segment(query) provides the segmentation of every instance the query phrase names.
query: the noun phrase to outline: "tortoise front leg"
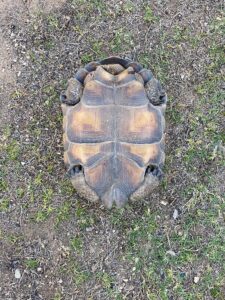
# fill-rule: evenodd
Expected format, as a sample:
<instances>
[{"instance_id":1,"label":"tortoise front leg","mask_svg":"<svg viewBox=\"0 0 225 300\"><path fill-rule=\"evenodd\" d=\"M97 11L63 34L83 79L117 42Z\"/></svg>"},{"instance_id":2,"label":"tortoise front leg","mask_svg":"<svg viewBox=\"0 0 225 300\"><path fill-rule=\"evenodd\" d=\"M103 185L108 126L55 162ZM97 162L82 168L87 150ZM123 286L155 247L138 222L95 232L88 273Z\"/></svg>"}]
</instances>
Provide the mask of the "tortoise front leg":
<instances>
[{"instance_id":1,"label":"tortoise front leg","mask_svg":"<svg viewBox=\"0 0 225 300\"><path fill-rule=\"evenodd\" d=\"M97 67L100 64L97 62L93 62L88 64L83 68L79 69L75 75L75 77L68 80L68 85L67 90L61 93L60 98L61 102L64 104L72 106L78 103L79 102L83 91L84 83L85 79L90 72L95 71Z\"/></svg>"},{"instance_id":2,"label":"tortoise front leg","mask_svg":"<svg viewBox=\"0 0 225 300\"><path fill-rule=\"evenodd\" d=\"M148 98L151 103L156 106L160 106L167 103L167 96L160 83L157 79L154 78L152 79L146 83L145 87L147 95Z\"/></svg>"},{"instance_id":3,"label":"tortoise front leg","mask_svg":"<svg viewBox=\"0 0 225 300\"><path fill-rule=\"evenodd\" d=\"M80 100L82 94L83 88L83 84L80 83L77 79L73 78L72 78L68 80L68 86L66 90L67 91L62 92L60 96L60 99L63 104L70 105L70 106L73 105L77 104Z\"/></svg>"},{"instance_id":4,"label":"tortoise front leg","mask_svg":"<svg viewBox=\"0 0 225 300\"><path fill-rule=\"evenodd\" d=\"M167 103L167 96L160 83L157 79L153 77L153 75L151 71L146 69L142 69L139 73L142 77L144 82L144 84L147 96L150 102L151 103L156 106L160 106Z\"/></svg>"}]
</instances>

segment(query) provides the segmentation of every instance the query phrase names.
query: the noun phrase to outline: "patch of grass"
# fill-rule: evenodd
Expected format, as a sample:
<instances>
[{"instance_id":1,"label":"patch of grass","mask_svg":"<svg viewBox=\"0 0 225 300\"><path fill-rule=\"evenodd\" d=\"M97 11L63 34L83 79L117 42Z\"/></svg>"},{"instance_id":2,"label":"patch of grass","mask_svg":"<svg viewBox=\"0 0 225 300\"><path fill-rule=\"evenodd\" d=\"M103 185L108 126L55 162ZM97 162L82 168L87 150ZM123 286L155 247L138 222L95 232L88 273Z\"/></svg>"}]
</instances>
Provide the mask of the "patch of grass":
<instances>
[{"instance_id":1,"label":"patch of grass","mask_svg":"<svg viewBox=\"0 0 225 300\"><path fill-rule=\"evenodd\" d=\"M184 156L187 164L189 164L197 159L204 163L211 160L212 156L217 155L214 152L215 147L221 142L224 142L224 135L222 125L220 121L222 117L220 106L222 99L224 99L225 95L223 92L219 93L216 92L217 87L215 84L215 90L213 94L210 98L208 96L204 96L199 99L199 106L194 113L190 118L191 130L190 137L188 140L188 147L186 152ZM205 107L207 109L203 112L200 106ZM204 87L207 88L207 83L205 83ZM207 104L204 102L207 101Z\"/></svg>"},{"instance_id":2,"label":"patch of grass","mask_svg":"<svg viewBox=\"0 0 225 300\"><path fill-rule=\"evenodd\" d=\"M107 55L103 49L104 47L104 43L101 41L96 41L92 43L91 48L95 54L96 58L98 59L102 59L106 57Z\"/></svg>"},{"instance_id":3,"label":"patch of grass","mask_svg":"<svg viewBox=\"0 0 225 300\"><path fill-rule=\"evenodd\" d=\"M103 15L107 15L107 5L105 1L103 0L91 0L90 2L92 6L93 11L95 9L97 9L99 14Z\"/></svg>"},{"instance_id":4,"label":"patch of grass","mask_svg":"<svg viewBox=\"0 0 225 300\"><path fill-rule=\"evenodd\" d=\"M25 259L25 264L28 269L33 270L37 269L37 268L39 264L39 262L35 259L27 259L26 261Z\"/></svg>"},{"instance_id":5,"label":"patch of grass","mask_svg":"<svg viewBox=\"0 0 225 300\"><path fill-rule=\"evenodd\" d=\"M97 277L101 282L102 286L106 289L108 289L112 288L113 283L113 279L112 278L108 273L104 272L100 273L99 274L98 272Z\"/></svg>"},{"instance_id":6,"label":"patch of grass","mask_svg":"<svg viewBox=\"0 0 225 300\"><path fill-rule=\"evenodd\" d=\"M133 12L135 7L134 8L134 3L131 2L133 1L125 1L127 2L123 3L123 9L125 13L132 13Z\"/></svg>"},{"instance_id":7,"label":"patch of grass","mask_svg":"<svg viewBox=\"0 0 225 300\"><path fill-rule=\"evenodd\" d=\"M110 213L110 220L111 222L114 226L125 227L126 223L125 215L126 213L124 208L120 208L122 209L117 210L119 209L112 210Z\"/></svg>"},{"instance_id":8,"label":"patch of grass","mask_svg":"<svg viewBox=\"0 0 225 300\"><path fill-rule=\"evenodd\" d=\"M43 88L44 100L45 98L44 105L49 108L54 107L55 107L56 103L59 101L59 97L58 92L55 87L56 86L49 85L47 85Z\"/></svg>"},{"instance_id":9,"label":"patch of grass","mask_svg":"<svg viewBox=\"0 0 225 300\"><path fill-rule=\"evenodd\" d=\"M15 90L11 95L12 100L13 99L17 99L21 98L24 94L23 91L19 90Z\"/></svg>"},{"instance_id":10,"label":"patch of grass","mask_svg":"<svg viewBox=\"0 0 225 300\"><path fill-rule=\"evenodd\" d=\"M34 183L33 181L34 185L39 186L43 183L43 174L44 176L43 172L39 172L39 174L38 172L34 179Z\"/></svg>"},{"instance_id":11,"label":"patch of grass","mask_svg":"<svg viewBox=\"0 0 225 300\"><path fill-rule=\"evenodd\" d=\"M73 277L74 283L78 286L82 285L82 284L90 279L91 275L89 272L79 269L79 267L75 267L73 271L74 271L74 275Z\"/></svg>"},{"instance_id":12,"label":"patch of grass","mask_svg":"<svg viewBox=\"0 0 225 300\"><path fill-rule=\"evenodd\" d=\"M4 170L0 170L0 192L3 192L7 190L8 188L8 184L6 180L5 181L5 176L6 176L5 172L2 171Z\"/></svg>"},{"instance_id":13,"label":"patch of grass","mask_svg":"<svg viewBox=\"0 0 225 300\"><path fill-rule=\"evenodd\" d=\"M18 158L20 154L20 147L17 141L16 140L12 140L6 147L6 154L9 160L16 161Z\"/></svg>"},{"instance_id":14,"label":"patch of grass","mask_svg":"<svg viewBox=\"0 0 225 300\"><path fill-rule=\"evenodd\" d=\"M211 31L207 37L211 39L211 42L208 51L211 58L211 63L206 66L206 78L199 84L195 87L196 93L200 96L196 104L195 111L189 116L190 132L190 136L188 140L188 146L184 155L187 166L192 166L197 161L202 164L208 163L217 156L221 162L223 160L216 151L218 144L225 143L225 137L223 127L221 120L223 119L222 107L222 103L225 97L225 92L220 87L220 82L222 82L222 75L219 70L224 62L224 55L222 50L222 46L218 41L223 34L222 25L216 26L217 22L215 21Z\"/></svg>"},{"instance_id":15,"label":"patch of grass","mask_svg":"<svg viewBox=\"0 0 225 300\"><path fill-rule=\"evenodd\" d=\"M7 241L12 245L14 246L17 245L18 247L19 243L20 243L24 240L24 236L17 234L12 234L10 233L4 236Z\"/></svg>"},{"instance_id":16,"label":"patch of grass","mask_svg":"<svg viewBox=\"0 0 225 300\"><path fill-rule=\"evenodd\" d=\"M144 21L147 23L152 23L158 20L158 19L154 14L150 6L146 6L144 9Z\"/></svg>"},{"instance_id":17,"label":"patch of grass","mask_svg":"<svg viewBox=\"0 0 225 300\"><path fill-rule=\"evenodd\" d=\"M63 297L61 293L58 292L57 291L52 299L53 300L63 300Z\"/></svg>"},{"instance_id":18,"label":"patch of grass","mask_svg":"<svg viewBox=\"0 0 225 300\"><path fill-rule=\"evenodd\" d=\"M51 14L49 16L48 14L47 21L50 28L50 30L54 30L58 28L59 27L59 23L58 19L55 15Z\"/></svg>"},{"instance_id":19,"label":"patch of grass","mask_svg":"<svg viewBox=\"0 0 225 300\"><path fill-rule=\"evenodd\" d=\"M88 53L84 53L86 54L81 55L81 60L82 64L86 64L92 61L93 59L93 55Z\"/></svg>"},{"instance_id":20,"label":"patch of grass","mask_svg":"<svg viewBox=\"0 0 225 300\"><path fill-rule=\"evenodd\" d=\"M94 225L96 221L93 215L91 215L89 211L88 213L83 206L82 208L77 201L77 208L75 212L75 213L77 224L81 230L85 230L85 229Z\"/></svg>"},{"instance_id":21,"label":"patch of grass","mask_svg":"<svg viewBox=\"0 0 225 300\"><path fill-rule=\"evenodd\" d=\"M169 48L174 49L172 48L182 49L181 44L184 43L194 49L196 49L199 45L200 44L202 39L204 39L205 33L201 33L197 34L194 35L192 30L190 30L190 28L182 26L175 25L175 26L173 29L173 33L171 37L172 44L168 44Z\"/></svg>"},{"instance_id":22,"label":"patch of grass","mask_svg":"<svg viewBox=\"0 0 225 300\"><path fill-rule=\"evenodd\" d=\"M79 287L86 282L91 278L91 274L90 271L85 268L77 261L73 258L70 257L68 261L67 262L66 267L63 267L61 271L64 273L68 274L72 279L74 283L77 287Z\"/></svg>"},{"instance_id":23,"label":"patch of grass","mask_svg":"<svg viewBox=\"0 0 225 300\"><path fill-rule=\"evenodd\" d=\"M48 189L44 189L43 192L42 196L43 202L43 207L45 210L48 206L53 196L53 190L50 188L46 188Z\"/></svg>"},{"instance_id":24,"label":"patch of grass","mask_svg":"<svg viewBox=\"0 0 225 300\"><path fill-rule=\"evenodd\" d=\"M6 212L9 210L10 204L10 200L8 198L4 198L0 200L0 212Z\"/></svg>"},{"instance_id":25,"label":"patch of grass","mask_svg":"<svg viewBox=\"0 0 225 300\"><path fill-rule=\"evenodd\" d=\"M170 104L170 99L168 105L166 112L166 116L168 116L169 120L170 120L175 124L181 124L179 123L183 122L184 118L178 107Z\"/></svg>"},{"instance_id":26,"label":"patch of grass","mask_svg":"<svg viewBox=\"0 0 225 300\"><path fill-rule=\"evenodd\" d=\"M30 50L28 53L28 55L31 61L34 63L36 62L36 55L34 51Z\"/></svg>"},{"instance_id":27,"label":"patch of grass","mask_svg":"<svg viewBox=\"0 0 225 300\"><path fill-rule=\"evenodd\" d=\"M77 252L80 253L82 251L83 247L83 243L82 239L78 236L75 237L71 239L70 240L70 246L72 250Z\"/></svg>"},{"instance_id":28,"label":"patch of grass","mask_svg":"<svg viewBox=\"0 0 225 300\"><path fill-rule=\"evenodd\" d=\"M60 194L64 197L70 197L74 195L75 194L75 190L70 181L71 180L66 179L68 180L64 180L59 183L60 185Z\"/></svg>"},{"instance_id":29,"label":"patch of grass","mask_svg":"<svg viewBox=\"0 0 225 300\"><path fill-rule=\"evenodd\" d=\"M187 40L188 36L187 37L188 32L187 34L187 29L186 27L184 28L177 26L173 29L173 40L177 43L181 42L182 41Z\"/></svg>"},{"instance_id":30,"label":"patch of grass","mask_svg":"<svg viewBox=\"0 0 225 300\"><path fill-rule=\"evenodd\" d=\"M57 226L62 222L70 219L70 218L72 214L71 209L72 209L71 205L72 205L71 201L66 201L57 209L56 214L56 226Z\"/></svg>"},{"instance_id":31,"label":"patch of grass","mask_svg":"<svg viewBox=\"0 0 225 300\"><path fill-rule=\"evenodd\" d=\"M1 140L3 141L7 141L10 136L11 136L12 132L11 126L9 125L5 125L7 126L4 126L2 133ZM1 148L2 144L1 146L0 144L0 150Z\"/></svg>"},{"instance_id":32,"label":"patch of grass","mask_svg":"<svg viewBox=\"0 0 225 300\"><path fill-rule=\"evenodd\" d=\"M43 210L37 212L35 218L36 222L42 222L46 220L51 212L53 211L51 209L47 211Z\"/></svg>"},{"instance_id":33,"label":"patch of grass","mask_svg":"<svg viewBox=\"0 0 225 300\"><path fill-rule=\"evenodd\" d=\"M125 51L133 47L134 42L133 39L131 32L125 31L124 28L118 28L114 33L114 37L110 43L111 52L112 50L114 53L118 53L122 51Z\"/></svg>"},{"instance_id":34,"label":"patch of grass","mask_svg":"<svg viewBox=\"0 0 225 300\"><path fill-rule=\"evenodd\" d=\"M149 58L149 53L147 52L143 52L145 53L141 53L138 58L139 63L144 67L146 68L150 68L149 61L150 61Z\"/></svg>"},{"instance_id":35,"label":"patch of grass","mask_svg":"<svg viewBox=\"0 0 225 300\"><path fill-rule=\"evenodd\" d=\"M186 197L192 196L187 203L180 221L174 228L161 227L161 218L148 210L144 212L142 219L133 219L130 223L130 228L126 229L127 243L127 259L132 262L134 272L142 272L143 278L143 287L146 292L147 299L169 299L171 288L176 295L182 299L202 299L210 293L210 286L222 286L224 282L223 275L225 271L224 254L225 256L223 217L221 214L225 207L225 201L212 190L209 190L206 185L201 184L190 189ZM200 281L196 285L193 280L198 272L200 275ZM185 286L189 281L189 291L187 295ZM202 270L202 265L208 265L209 269ZM212 276L216 272L217 276Z\"/></svg>"},{"instance_id":36,"label":"patch of grass","mask_svg":"<svg viewBox=\"0 0 225 300\"><path fill-rule=\"evenodd\" d=\"M124 299L121 294L115 286L115 281L114 279L109 273L105 272L98 272L96 276L97 280L101 283L102 287L106 290L107 293L110 298L111 299L120 300Z\"/></svg>"},{"instance_id":37,"label":"patch of grass","mask_svg":"<svg viewBox=\"0 0 225 300\"><path fill-rule=\"evenodd\" d=\"M141 64L145 67L150 69L157 78L163 85L167 83L168 79L169 69L171 67L172 59L173 52L169 51L165 48L166 40L167 37L165 33L160 36L160 41L157 46L157 47L154 52L149 51L143 52L145 53L140 54L138 59Z\"/></svg>"},{"instance_id":38,"label":"patch of grass","mask_svg":"<svg viewBox=\"0 0 225 300\"><path fill-rule=\"evenodd\" d=\"M36 222L42 222L46 220L53 211L53 207L51 206L51 202L53 195L54 192L53 191L51 188L46 188L48 189L44 189L42 193L42 204L40 209L37 213L35 218Z\"/></svg>"},{"instance_id":39,"label":"patch of grass","mask_svg":"<svg viewBox=\"0 0 225 300\"><path fill-rule=\"evenodd\" d=\"M213 299L220 299L222 300L224 298L224 294L222 290L223 288L224 287L215 286L211 288L210 291L210 295L211 295Z\"/></svg>"},{"instance_id":40,"label":"patch of grass","mask_svg":"<svg viewBox=\"0 0 225 300\"><path fill-rule=\"evenodd\" d=\"M23 198L23 197L25 193L25 192L24 188L20 187L18 189L17 187L16 193L18 198Z\"/></svg>"},{"instance_id":41,"label":"patch of grass","mask_svg":"<svg viewBox=\"0 0 225 300\"><path fill-rule=\"evenodd\" d=\"M102 16L107 16L107 4L102 0L72 0L72 3L76 8L79 7L79 12L81 15L81 17L84 13L88 13L87 12L92 14L97 13L97 14L96 18L100 18Z\"/></svg>"},{"instance_id":42,"label":"patch of grass","mask_svg":"<svg viewBox=\"0 0 225 300\"><path fill-rule=\"evenodd\" d=\"M51 39L44 41L43 45L45 49L46 50L50 50L54 48L55 47L55 43L54 39Z\"/></svg>"}]
</instances>

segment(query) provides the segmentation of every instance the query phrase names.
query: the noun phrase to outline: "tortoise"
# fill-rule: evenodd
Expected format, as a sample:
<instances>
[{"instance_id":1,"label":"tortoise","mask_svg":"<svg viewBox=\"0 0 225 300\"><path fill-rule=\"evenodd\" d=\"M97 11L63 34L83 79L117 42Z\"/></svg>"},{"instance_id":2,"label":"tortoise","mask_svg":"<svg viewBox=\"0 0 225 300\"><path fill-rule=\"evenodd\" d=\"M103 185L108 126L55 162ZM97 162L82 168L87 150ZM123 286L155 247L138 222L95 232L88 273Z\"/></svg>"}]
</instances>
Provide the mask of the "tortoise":
<instances>
[{"instance_id":1,"label":"tortoise","mask_svg":"<svg viewBox=\"0 0 225 300\"><path fill-rule=\"evenodd\" d=\"M151 71L142 67L139 63L118 57L109 57L105 59L89 63L83 68L79 69L73 78L69 79L67 89L60 96L63 115L63 122L64 160L69 177L79 196L94 202L102 202L107 208L111 208L115 202L117 208L125 205L129 199L133 201L147 197L158 184L162 177L162 169L165 158L164 148L165 128L164 114L167 100L166 94L158 80L154 78Z\"/></svg>"}]
</instances>

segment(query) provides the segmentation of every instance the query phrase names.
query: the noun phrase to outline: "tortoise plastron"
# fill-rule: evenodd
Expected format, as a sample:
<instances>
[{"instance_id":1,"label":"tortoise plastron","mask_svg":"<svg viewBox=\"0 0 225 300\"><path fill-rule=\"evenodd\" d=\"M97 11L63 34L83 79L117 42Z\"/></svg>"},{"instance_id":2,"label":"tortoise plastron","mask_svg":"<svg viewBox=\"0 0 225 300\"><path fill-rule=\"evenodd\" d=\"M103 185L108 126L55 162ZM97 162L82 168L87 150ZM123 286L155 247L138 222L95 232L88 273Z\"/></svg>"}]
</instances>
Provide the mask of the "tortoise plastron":
<instances>
[{"instance_id":1,"label":"tortoise plastron","mask_svg":"<svg viewBox=\"0 0 225 300\"><path fill-rule=\"evenodd\" d=\"M145 69L138 63L116 57L111 57L101 61L90 63L76 73L75 78L70 79L66 91L61 94L62 109L64 117L63 121L64 160L73 185L80 196L92 201L102 201L106 207L111 208L114 202L120 208L129 200L137 200L147 196L158 184L162 176L162 167L165 159L164 148L164 134L165 124L164 115L167 98L165 92L149 70Z\"/></svg>"}]
</instances>

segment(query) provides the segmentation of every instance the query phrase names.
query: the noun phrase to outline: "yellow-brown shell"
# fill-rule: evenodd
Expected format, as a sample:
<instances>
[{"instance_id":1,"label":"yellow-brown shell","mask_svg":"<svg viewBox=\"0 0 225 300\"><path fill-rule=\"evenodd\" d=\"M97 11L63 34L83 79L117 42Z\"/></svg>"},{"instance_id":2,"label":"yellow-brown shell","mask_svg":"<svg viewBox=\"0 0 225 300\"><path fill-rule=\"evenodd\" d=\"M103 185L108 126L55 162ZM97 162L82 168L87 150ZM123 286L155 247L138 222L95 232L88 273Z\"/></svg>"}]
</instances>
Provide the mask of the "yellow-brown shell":
<instances>
[{"instance_id":1,"label":"yellow-brown shell","mask_svg":"<svg viewBox=\"0 0 225 300\"><path fill-rule=\"evenodd\" d=\"M65 152L64 156L65 162L68 168L78 164L83 166L86 183L101 197L111 188L115 186L129 197L143 182L146 170L149 165L160 166L164 164L164 119L161 107L153 106L147 97L143 81L135 73L127 69L117 75L112 75L100 66L85 80L81 101L77 104L73 106L62 105L64 117L64 142Z\"/></svg>"}]
</instances>

